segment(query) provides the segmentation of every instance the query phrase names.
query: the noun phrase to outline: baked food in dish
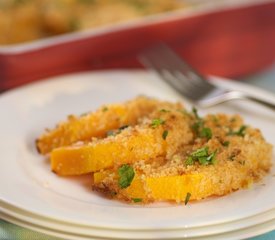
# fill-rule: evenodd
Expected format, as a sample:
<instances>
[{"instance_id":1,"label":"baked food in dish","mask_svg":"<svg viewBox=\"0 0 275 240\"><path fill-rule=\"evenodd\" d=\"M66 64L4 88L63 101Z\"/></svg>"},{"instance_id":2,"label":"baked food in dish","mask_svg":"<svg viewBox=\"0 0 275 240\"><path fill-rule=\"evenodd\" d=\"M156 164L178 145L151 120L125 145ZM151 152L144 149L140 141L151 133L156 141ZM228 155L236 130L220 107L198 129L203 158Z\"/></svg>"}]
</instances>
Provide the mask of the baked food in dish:
<instances>
[{"instance_id":1,"label":"baked food in dish","mask_svg":"<svg viewBox=\"0 0 275 240\"><path fill-rule=\"evenodd\" d=\"M10 44L24 42L47 37L66 33L85 30L100 26L110 25L116 23L138 18L148 15L174 10L185 6L184 1L170 0L158 0L157 5L154 0L70 0L0 0L0 44Z\"/></svg>"}]
</instances>

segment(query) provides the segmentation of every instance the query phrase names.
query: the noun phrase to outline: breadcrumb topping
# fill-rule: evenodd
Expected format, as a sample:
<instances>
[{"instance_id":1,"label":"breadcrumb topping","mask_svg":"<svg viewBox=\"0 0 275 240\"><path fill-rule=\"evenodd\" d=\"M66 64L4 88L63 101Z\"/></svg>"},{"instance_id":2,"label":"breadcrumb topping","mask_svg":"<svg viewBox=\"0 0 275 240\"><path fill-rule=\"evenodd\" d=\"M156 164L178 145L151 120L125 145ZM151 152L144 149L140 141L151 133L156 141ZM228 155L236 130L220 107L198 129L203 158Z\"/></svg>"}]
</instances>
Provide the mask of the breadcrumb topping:
<instances>
[{"instance_id":1,"label":"breadcrumb topping","mask_svg":"<svg viewBox=\"0 0 275 240\"><path fill-rule=\"evenodd\" d=\"M92 173L92 189L112 198L123 200L137 204L158 201L170 201L187 203L191 200L198 200L212 196L221 196L240 189L249 187L252 183L260 180L271 169L272 146L266 142L260 130L245 124L241 116L237 115L228 115L221 113L201 116L195 108L189 111L179 103L171 103L143 97L139 97L123 104L114 104L102 106L95 112L76 117L72 115L68 117L68 121L58 124L55 129L46 131L37 141L37 146L42 155L51 151L51 164L53 172L60 175L76 175Z\"/></svg>"},{"instance_id":2,"label":"breadcrumb topping","mask_svg":"<svg viewBox=\"0 0 275 240\"><path fill-rule=\"evenodd\" d=\"M243 119L238 115L210 114L200 119L203 123L203 127L211 130L212 135L210 139L201 136L195 131L193 127L197 120L193 113L185 114L179 111L170 111L168 112L154 112L148 117L142 120L149 124L151 118L162 117L166 123L165 129L169 131L167 138L167 154L154 159L148 162L143 160L137 161L132 164L133 169L142 181L146 197L143 200L144 203L159 200L170 200L168 199L155 199L151 195L145 182L145 179L158 179L170 176L202 175L203 177L199 184L197 191L201 191L203 194L194 194L192 200L197 200L211 196L218 195L224 195L236 190L249 187L252 183L261 179L269 170L271 166L271 162L272 146L265 141L259 129L256 129L246 125L242 128L244 125ZM210 154L215 152L215 164L202 165L197 161L190 165L186 165L186 161L191 154L197 150L203 148L207 148ZM128 201L132 201L128 193L120 189L116 184L117 178L116 174L112 174L102 180L105 188L110 189L117 193L112 197ZM171 199L177 202L185 201L182 197L181 199ZM203 189L208 189L210 185L214 186L210 192ZM179 130L170 134L172 127ZM107 170L116 173L116 169ZM178 122L174 120L178 118L182 119ZM241 133L240 129L244 129Z\"/></svg>"}]
</instances>

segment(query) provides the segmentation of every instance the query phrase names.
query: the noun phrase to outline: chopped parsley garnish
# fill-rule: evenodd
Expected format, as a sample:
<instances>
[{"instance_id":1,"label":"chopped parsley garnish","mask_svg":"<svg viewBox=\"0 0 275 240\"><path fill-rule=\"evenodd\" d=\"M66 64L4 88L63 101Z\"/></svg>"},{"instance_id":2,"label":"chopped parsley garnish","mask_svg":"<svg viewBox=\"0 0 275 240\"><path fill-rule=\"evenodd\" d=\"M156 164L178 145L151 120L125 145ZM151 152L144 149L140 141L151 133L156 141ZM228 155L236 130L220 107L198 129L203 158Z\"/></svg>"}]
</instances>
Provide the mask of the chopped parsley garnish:
<instances>
[{"instance_id":1,"label":"chopped parsley garnish","mask_svg":"<svg viewBox=\"0 0 275 240\"><path fill-rule=\"evenodd\" d=\"M208 151L208 147L202 147L204 148L200 148L195 151L189 155L185 161L185 164L188 165L193 165L196 161L200 164L202 165L206 165L215 164L216 162L216 156L217 150L210 154Z\"/></svg>"},{"instance_id":2,"label":"chopped parsley garnish","mask_svg":"<svg viewBox=\"0 0 275 240\"><path fill-rule=\"evenodd\" d=\"M185 160L185 164L188 165L193 165L195 160L194 159L192 156L190 156Z\"/></svg>"},{"instance_id":3,"label":"chopped parsley garnish","mask_svg":"<svg viewBox=\"0 0 275 240\"><path fill-rule=\"evenodd\" d=\"M197 120L201 119L198 114L198 112L196 108L194 107L193 106L192 111L194 115Z\"/></svg>"},{"instance_id":4,"label":"chopped parsley garnish","mask_svg":"<svg viewBox=\"0 0 275 240\"><path fill-rule=\"evenodd\" d=\"M161 119L153 119L151 125L153 128L157 128L156 127L165 123L165 120Z\"/></svg>"},{"instance_id":5,"label":"chopped parsley garnish","mask_svg":"<svg viewBox=\"0 0 275 240\"><path fill-rule=\"evenodd\" d=\"M115 136L120 133L123 132L121 131L129 127L128 125L123 125L125 126L120 126L122 127L118 128L118 130L111 130L107 131L107 134L105 135L110 136Z\"/></svg>"},{"instance_id":6,"label":"chopped parsley garnish","mask_svg":"<svg viewBox=\"0 0 275 240\"><path fill-rule=\"evenodd\" d=\"M208 156L208 147L205 147L198 149L190 155L193 157L204 157Z\"/></svg>"},{"instance_id":7,"label":"chopped parsley garnish","mask_svg":"<svg viewBox=\"0 0 275 240\"><path fill-rule=\"evenodd\" d=\"M185 199L185 203L184 201L185 204L186 206L189 201L191 196L191 193L188 192L186 195Z\"/></svg>"},{"instance_id":8,"label":"chopped parsley garnish","mask_svg":"<svg viewBox=\"0 0 275 240\"><path fill-rule=\"evenodd\" d=\"M133 167L127 164L123 164L118 170L118 173L119 177L118 182L119 186L121 189L126 188L130 185L135 175L135 173Z\"/></svg>"},{"instance_id":9,"label":"chopped parsley garnish","mask_svg":"<svg viewBox=\"0 0 275 240\"><path fill-rule=\"evenodd\" d=\"M229 141L226 141L222 143L223 146L228 147L230 143Z\"/></svg>"},{"instance_id":10,"label":"chopped parsley garnish","mask_svg":"<svg viewBox=\"0 0 275 240\"><path fill-rule=\"evenodd\" d=\"M163 139L166 140L168 134L168 130L164 130L162 136Z\"/></svg>"},{"instance_id":11,"label":"chopped parsley garnish","mask_svg":"<svg viewBox=\"0 0 275 240\"><path fill-rule=\"evenodd\" d=\"M205 128L205 127L201 130L200 135L200 137L204 137L208 139L208 140L212 138L212 132L210 128Z\"/></svg>"},{"instance_id":12,"label":"chopped parsley garnish","mask_svg":"<svg viewBox=\"0 0 275 240\"><path fill-rule=\"evenodd\" d=\"M135 204L136 203L142 202L142 198L132 198L132 200Z\"/></svg>"},{"instance_id":13,"label":"chopped parsley garnish","mask_svg":"<svg viewBox=\"0 0 275 240\"><path fill-rule=\"evenodd\" d=\"M202 118L198 115L198 113L197 109L193 107L192 110L193 113L197 121L191 126L196 135L202 138L206 138L208 140L212 138L212 132L210 128L204 126L204 122Z\"/></svg>"},{"instance_id":14,"label":"chopped parsley garnish","mask_svg":"<svg viewBox=\"0 0 275 240\"><path fill-rule=\"evenodd\" d=\"M107 107L103 107L102 111L104 112L108 111L108 108Z\"/></svg>"},{"instance_id":15,"label":"chopped parsley garnish","mask_svg":"<svg viewBox=\"0 0 275 240\"><path fill-rule=\"evenodd\" d=\"M125 129L129 127L128 125L123 125L125 126L121 126L117 131L116 134L119 134L120 133Z\"/></svg>"},{"instance_id":16,"label":"chopped parsley garnish","mask_svg":"<svg viewBox=\"0 0 275 240\"><path fill-rule=\"evenodd\" d=\"M248 126L243 125L238 129L240 130L234 131L233 132L231 128L227 134L228 135L235 135L243 137L245 136L245 131L247 127Z\"/></svg>"},{"instance_id":17,"label":"chopped parsley garnish","mask_svg":"<svg viewBox=\"0 0 275 240\"><path fill-rule=\"evenodd\" d=\"M204 165L215 164L216 161L215 156L217 151L214 152L209 155L210 156L199 157L198 160L201 165Z\"/></svg>"},{"instance_id":18,"label":"chopped parsley garnish","mask_svg":"<svg viewBox=\"0 0 275 240\"><path fill-rule=\"evenodd\" d=\"M192 125L192 128L197 135L199 135L200 130L203 126L203 124L202 120L200 120L196 122Z\"/></svg>"},{"instance_id":19,"label":"chopped parsley garnish","mask_svg":"<svg viewBox=\"0 0 275 240\"><path fill-rule=\"evenodd\" d=\"M245 131L247 127L244 125L240 127L240 128L236 133L236 135L244 137L245 133L243 132Z\"/></svg>"},{"instance_id":20,"label":"chopped parsley garnish","mask_svg":"<svg viewBox=\"0 0 275 240\"><path fill-rule=\"evenodd\" d=\"M166 113L171 111L166 109L161 109L160 112Z\"/></svg>"}]
</instances>

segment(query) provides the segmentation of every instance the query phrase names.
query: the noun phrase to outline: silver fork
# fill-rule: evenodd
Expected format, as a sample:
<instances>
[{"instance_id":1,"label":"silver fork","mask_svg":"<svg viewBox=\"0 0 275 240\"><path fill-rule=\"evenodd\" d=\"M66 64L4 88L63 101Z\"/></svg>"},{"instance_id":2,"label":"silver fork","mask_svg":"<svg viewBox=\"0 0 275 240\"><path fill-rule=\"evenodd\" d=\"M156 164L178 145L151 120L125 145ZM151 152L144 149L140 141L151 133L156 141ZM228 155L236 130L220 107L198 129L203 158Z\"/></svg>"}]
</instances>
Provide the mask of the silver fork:
<instances>
[{"instance_id":1,"label":"silver fork","mask_svg":"<svg viewBox=\"0 0 275 240\"><path fill-rule=\"evenodd\" d=\"M142 52L139 56L139 60L144 66L157 72L161 78L162 78L176 90L195 104L201 107L205 108L220 104L235 99L245 99L253 101L275 110L275 104L264 99L262 99L244 92L234 90L222 89L212 84L204 77L190 66L165 44L159 44Z\"/></svg>"}]
</instances>

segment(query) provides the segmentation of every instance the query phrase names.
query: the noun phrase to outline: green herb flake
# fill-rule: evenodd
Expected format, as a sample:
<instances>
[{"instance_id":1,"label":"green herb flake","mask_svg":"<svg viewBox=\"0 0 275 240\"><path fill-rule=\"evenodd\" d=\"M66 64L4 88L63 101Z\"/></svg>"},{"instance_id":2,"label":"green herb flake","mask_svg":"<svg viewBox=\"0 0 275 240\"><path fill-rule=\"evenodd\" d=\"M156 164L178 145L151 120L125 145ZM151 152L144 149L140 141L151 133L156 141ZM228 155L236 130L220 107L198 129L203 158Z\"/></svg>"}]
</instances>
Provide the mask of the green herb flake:
<instances>
[{"instance_id":1,"label":"green herb flake","mask_svg":"<svg viewBox=\"0 0 275 240\"><path fill-rule=\"evenodd\" d=\"M228 131L227 135L235 135L243 137L245 136L245 131L247 127L248 126L242 125L239 129L239 130L234 132L232 129L229 129L229 133Z\"/></svg>"},{"instance_id":2,"label":"green herb flake","mask_svg":"<svg viewBox=\"0 0 275 240\"><path fill-rule=\"evenodd\" d=\"M185 204L186 206L189 201L191 196L191 193L188 192L186 195L185 199L185 203L184 201Z\"/></svg>"},{"instance_id":3,"label":"green herb flake","mask_svg":"<svg viewBox=\"0 0 275 240\"><path fill-rule=\"evenodd\" d=\"M122 189L126 188L131 185L131 183L135 175L135 173L133 167L127 164L123 164L118 170L119 179L118 180L119 187Z\"/></svg>"},{"instance_id":4,"label":"green herb flake","mask_svg":"<svg viewBox=\"0 0 275 240\"><path fill-rule=\"evenodd\" d=\"M102 110L104 112L108 111L108 107L103 107Z\"/></svg>"},{"instance_id":5,"label":"green herb flake","mask_svg":"<svg viewBox=\"0 0 275 240\"><path fill-rule=\"evenodd\" d=\"M216 151L211 154L206 156L199 157L197 158L200 164L203 165L215 164L215 159Z\"/></svg>"},{"instance_id":6,"label":"green herb flake","mask_svg":"<svg viewBox=\"0 0 275 240\"><path fill-rule=\"evenodd\" d=\"M213 134L212 135L212 130L208 127L203 126L205 125L205 124L204 120L198 115L198 113L197 109L193 107L192 110L194 117L195 115L196 120L191 127L196 135L201 138L206 138L207 140L211 139ZM216 116L213 115L213 118L217 119Z\"/></svg>"},{"instance_id":7,"label":"green herb flake","mask_svg":"<svg viewBox=\"0 0 275 240\"><path fill-rule=\"evenodd\" d=\"M165 123L165 120L161 119L153 119L151 125L153 128L157 128L156 127Z\"/></svg>"},{"instance_id":8,"label":"green herb flake","mask_svg":"<svg viewBox=\"0 0 275 240\"><path fill-rule=\"evenodd\" d=\"M193 165L194 163L194 159L190 156L185 160L185 164L188 166L189 165Z\"/></svg>"},{"instance_id":9,"label":"green herb flake","mask_svg":"<svg viewBox=\"0 0 275 240\"><path fill-rule=\"evenodd\" d=\"M200 133L200 137L207 138L208 140L212 138L212 132L210 128L203 128Z\"/></svg>"},{"instance_id":10,"label":"green herb flake","mask_svg":"<svg viewBox=\"0 0 275 240\"><path fill-rule=\"evenodd\" d=\"M193 157L204 157L208 156L208 147L205 147L198 149L190 155Z\"/></svg>"},{"instance_id":11,"label":"green herb flake","mask_svg":"<svg viewBox=\"0 0 275 240\"><path fill-rule=\"evenodd\" d=\"M162 137L165 141L168 135L168 130L164 130L162 136Z\"/></svg>"},{"instance_id":12,"label":"green herb flake","mask_svg":"<svg viewBox=\"0 0 275 240\"><path fill-rule=\"evenodd\" d=\"M194 107L193 106L192 111L196 119L199 119L197 120L201 119L198 114L198 110Z\"/></svg>"},{"instance_id":13,"label":"green herb flake","mask_svg":"<svg viewBox=\"0 0 275 240\"><path fill-rule=\"evenodd\" d=\"M236 135L244 137L245 133L244 133L247 127L247 126L244 125L240 127L240 128L236 133Z\"/></svg>"},{"instance_id":14,"label":"green herb flake","mask_svg":"<svg viewBox=\"0 0 275 240\"><path fill-rule=\"evenodd\" d=\"M230 144L230 142L228 141L226 141L222 143L223 146L228 147Z\"/></svg>"},{"instance_id":15,"label":"green herb flake","mask_svg":"<svg viewBox=\"0 0 275 240\"><path fill-rule=\"evenodd\" d=\"M199 135L199 133L202 126L203 128L203 121L200 120L200 121L195 122L191 127L196 134Z\"/></svg>"},{"instance_id":16,"label":"green herb flake","mask_svg":"<svg viewBox=\"0 0 275 240\"><path fill-rule=\"evenodd\" d=\"M160 112L165 113L167 113L171 111L166 109L165 109L161 109Z\"/></svg>"},{"instance_id":17,"label":"green herb flake","mask_svg":"<svg viewBox=\"0 0 275 240\"><path fill-rule=\"evenodd\" d=\"M216 165L216 158L217 150L214 151L214 152L210 154L207 158L207 162L214 165L215 163Z\"/></svg>"},{"instance_id":18,"label":"green herb flake","mask_svg":"<svg viewBox=\"0 0 275 240\"><path fill-rule=\"evenodd\" d=\"M193 165L195 162L196 161L201 165L206 165L215 164L216 162L216 156L217 150L210 154L208 152L208 147L204 147L199 149L198 149L192 153L191 154L185 161L185 164L188 165Z\"/></svg>"},{"instance_id":19,"label":"green herb flake","mask_svg":"<svg viewBox=\"0 0 275 240\"><path fill-rule=\"evenodd\" d=\"M208 165L207 157L198 157L198 161L200 164L201 165Z\"/></svg>"},{"instance_id":20,"label":"green herb flake","mask_svg":"<svg viewBox=\"0 0 275 240\"><path fill-rule=\"evenodd\" d=\"M129 127L128 125L123 125L125 126L120 126L122 127L118 128L118 130L111 130L107 131L107 134L105 135L110 136L116 136L116 135L121 133L122 131L123 130Z\"/></svg>"},{"instance_id":21,"label":"green herb flake","mask_svg":"<svg viewBox=\"0 0 275 240\"><path fill-rule=\"evenodd\" d=\"M138 203L143 201L143 199L141 198L132 198L132 200L134 203Z\"/></svg>"}]
</instances>

